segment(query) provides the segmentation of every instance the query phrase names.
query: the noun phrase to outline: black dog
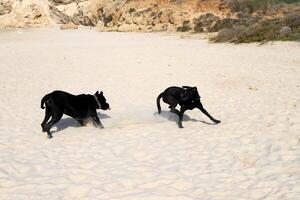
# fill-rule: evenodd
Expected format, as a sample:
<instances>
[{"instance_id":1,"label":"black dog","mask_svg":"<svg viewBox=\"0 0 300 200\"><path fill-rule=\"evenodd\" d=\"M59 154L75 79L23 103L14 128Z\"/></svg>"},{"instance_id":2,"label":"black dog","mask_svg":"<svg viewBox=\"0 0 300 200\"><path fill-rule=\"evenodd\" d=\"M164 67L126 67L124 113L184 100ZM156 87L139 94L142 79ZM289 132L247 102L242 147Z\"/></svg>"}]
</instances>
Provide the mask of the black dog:
<instances>
[{"instance_id":1,"label":"black dog","mask_svg":"<svg viewBox=\"0 0 300 200\"><path fill-rule=\"evenodd\" d=\"M157 103L158 113L161 113L160 101L161 97L165 103L169 104L169 108L171 109L171 112L176 114L180 117L179 118L178 124L179 128L183 128L182 123L183 115L186 110L191 110L195 108L199 109L216 124L221 122L221 121L214 119L203 107L200 101L200 97L199 95L196 87L183 86L182 88L173 86L168 88L157 97ZM176 108L176 107L178 103L181 107L179 112Z\"/></svg>"},{"instance_id":2,"label":"black dog","mask_svg":"<svg viewBox=\"0 0 300 200\"><path fill-rule=\"evenodd\" d=\"M106 101L105 97L103 96L103 92L97 92L93 95L85 94L77 95L73 95L63 91L55 91L48 94L43 97L41 101L41 107L42 109L46 108L45 114L45 118L41 124L43 132L47 132L49 139L52 138L52 134L50 132L51 127L56 123L62 118L63 114L70 116L76 120L80 125L84 125L84 120L91 117L98 127L103 128L103 126L98 117L96 109L100 109L105 110L110 109L109 105ZM51 116L53 118L47 123Z\"/></svg>"}]
</instances>

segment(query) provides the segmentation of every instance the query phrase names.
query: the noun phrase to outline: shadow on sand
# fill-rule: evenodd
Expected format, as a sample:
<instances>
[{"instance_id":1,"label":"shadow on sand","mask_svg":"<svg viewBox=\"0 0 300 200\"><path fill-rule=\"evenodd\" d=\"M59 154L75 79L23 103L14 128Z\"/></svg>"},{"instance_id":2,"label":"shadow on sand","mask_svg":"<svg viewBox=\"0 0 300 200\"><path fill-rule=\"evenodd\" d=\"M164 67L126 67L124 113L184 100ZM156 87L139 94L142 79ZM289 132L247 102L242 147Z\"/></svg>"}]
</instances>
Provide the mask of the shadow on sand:
<instances>
[{"instance_id":1,"label":"shadow on sand","mask_svg":"<svg viewBox=\"0 0 300 200\"><path fill-rule=\"evenodd\" d=\"M178 123L178 115L175 114L168 111L161 111L161 112L159 115L158 112L155 112L154 114L155 116L159 116L169 120L170 121L176 122L177 125ZM183 121L185 121L199 122L209 125L216 125L215 123L211 122L209 122L201 120L194 119L189 117L188 115L184 114L183 119Z\"/></svg>"},{"instance_id":2,"label":"shadow on sand","mask_svg":"<svg viewBox=\"0 0 300 200\"><path fill-rule=\"evenodd\" d=\"M70 117L66 117L68 118L63 118L52 127L56 127L56 130L50 132L53 134L61 131L70 127L81 127L81 125L74 119ZM98 116L100 120L102 119L106 119L111 117L107 115L102 113L98 113ZM90 119L88 119L87 118L86 123L90 121Z\"/></svg>"}]
</instances>

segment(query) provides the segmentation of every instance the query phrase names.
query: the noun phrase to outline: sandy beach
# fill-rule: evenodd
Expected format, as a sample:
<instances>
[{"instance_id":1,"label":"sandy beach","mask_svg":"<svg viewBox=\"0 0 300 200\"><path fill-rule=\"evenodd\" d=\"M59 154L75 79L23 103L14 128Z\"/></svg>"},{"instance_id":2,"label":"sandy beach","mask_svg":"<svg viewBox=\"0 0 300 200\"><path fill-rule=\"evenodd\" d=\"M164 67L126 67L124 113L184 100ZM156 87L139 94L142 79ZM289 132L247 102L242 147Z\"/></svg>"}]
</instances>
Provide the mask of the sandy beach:
<instances>
[{"instance_id":1,"label":"sandy beach","mask_svg":"<svg viewBox=\"0 0 300 200\"><path fill-rule=\"evenodd\" d=\"M0 189L0 199L9 200L207 200L300 200L300 43L280 42L264 45L252 44L238 45L209 43L205 40L183 39L177 35L138 33L126 33L98 32L93 29L83 29L62 31L54 28L12 30L0 32ZM81 128L76 121L66 116L53 128L53 139L49 140L39 127L45 113L40 107L40 100L45 94L57 89L76 94L87 93L92 94L99 90L103 91L113 110L98 112L105 129L101 130L90 124ZM197 86L204 106L214 117L221 120L221 124L213 125L209 119L197 110L185 112L183 124L184 129L178 129L176 124L177 116L168 112L168 106L162 103L162 114L158 116L156 106L156 96L166 88L173 85L181 86L186 85Z\"/></svg>"}]
</instances>

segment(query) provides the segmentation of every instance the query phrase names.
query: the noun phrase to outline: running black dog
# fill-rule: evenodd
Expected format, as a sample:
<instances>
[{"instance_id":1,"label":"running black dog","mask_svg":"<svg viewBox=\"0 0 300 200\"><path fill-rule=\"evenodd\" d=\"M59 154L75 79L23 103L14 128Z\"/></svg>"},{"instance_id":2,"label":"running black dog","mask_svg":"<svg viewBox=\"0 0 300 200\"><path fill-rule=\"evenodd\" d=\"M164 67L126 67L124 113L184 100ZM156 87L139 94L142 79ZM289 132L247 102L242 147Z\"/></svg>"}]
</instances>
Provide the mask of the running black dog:
<instances>
[{"instance_id":1,"label":"running black dog","mask_svg":"<svg viewBox=\"0 0 300 200\"><path fill-rule=\"evenodd\" d=\"M173 86L168 88L157 97L157 103L158 113L161 113L160 101L161 97L165 103L169 104L170 111L176 114L180 117L179 118L178 124L179 128L183 128L182 123L183 115L186 110L191 110L195 108L199 109L216 124L220 123L221 121L214 119L203 107L201 102L200 101L200 96L198 92L196 87L184 86L182 88ZM178 104L181 106L180 111L175 108Z\"/></svg>"},{"instance_id":2,"label":"running black dog","mask_svg":"<svg viewBox=\"0 0 300 200\"><path fill-rule=\"evenodd\" d=\"M55 91L48 94L43 97L41 101L41 107L42 109L46 108L45 114L45 118L41 124L43 132L47 132L49 139L52 138L52 134L50 132L51 127L56 123L62 118L63 114L70 116L76 120L80 125L84 125L86 119L91 117L98 127L103 128L103 126L98 117L96 109L100 109L105 110L110 109L109 105L106 101L105 97L103 96L103 92L97 92L93 95L85 94L77 95L73 95L63 91ZM50 117L52 117L49 122Z\"/></svg>"}]
</instances>

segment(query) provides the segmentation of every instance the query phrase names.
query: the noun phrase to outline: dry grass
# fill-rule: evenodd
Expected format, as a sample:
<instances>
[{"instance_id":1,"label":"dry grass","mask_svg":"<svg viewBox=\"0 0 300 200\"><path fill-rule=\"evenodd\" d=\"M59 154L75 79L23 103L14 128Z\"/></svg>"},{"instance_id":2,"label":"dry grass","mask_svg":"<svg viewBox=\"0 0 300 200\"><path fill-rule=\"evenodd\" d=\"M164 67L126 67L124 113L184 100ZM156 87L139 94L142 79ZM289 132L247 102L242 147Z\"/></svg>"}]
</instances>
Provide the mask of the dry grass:
<instances>
[{"instance_id":1,"label":"dry grass","mask_svg":"<svg viewBox=\"0 0 300 200\"><path fill-rule=\"evenodd\" d=\"M258 12L264 13L264 14L276 11L284 6L286 6L288 4L296 4L300 2L300 0L224 0L231 10L235 12L244 12L249 13Z\"/></svg>"},{"instance_id":2,"label":"dry grass","mask_svg":"<svg viewBox=\"0 0 300 200\"><path fill-rule=\"evenodd\" d=\"M294 12L283 17L269 20L264 20L246 27L247 26L241 26L235 27L231 29L224 29L219 32L215 37L210 38L211 41L218 42L244 43L257 42L265 43L264 42L280 40L287 41L291 40L295 41L300 41L300 12ZM288 27L291 29L291 33L287 34L281 34L281 29L284 27Z\"/></svg>"}]
</instances>

